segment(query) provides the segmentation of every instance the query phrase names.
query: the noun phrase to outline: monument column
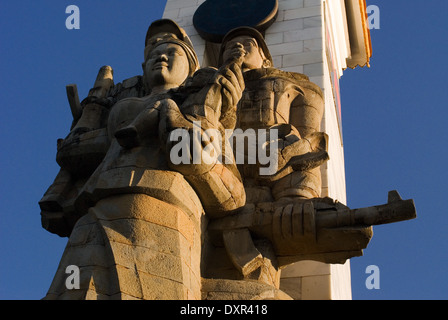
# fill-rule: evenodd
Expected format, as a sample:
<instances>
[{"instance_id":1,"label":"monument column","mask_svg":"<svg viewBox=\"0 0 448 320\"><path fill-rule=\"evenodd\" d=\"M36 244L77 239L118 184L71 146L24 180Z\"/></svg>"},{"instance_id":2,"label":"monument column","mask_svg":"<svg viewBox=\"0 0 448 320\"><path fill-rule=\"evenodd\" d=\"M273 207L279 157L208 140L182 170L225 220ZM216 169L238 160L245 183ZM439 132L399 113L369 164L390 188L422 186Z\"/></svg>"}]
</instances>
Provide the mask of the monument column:
<instances>
[{"instance_id":1,"label":"monument column","mask_svg":"<svg viewBox=\"0 0 448 320\"><path fill-rule=\"evenodd\" d=\"M330 197L342 203L346 203L346 193L343 139L341 123L341 101L339 87L339 81L345 69L368 65L371 54L371 44L367 20L365 0L278 0L278 14L275 21L265 32L265 38L273 59L275 67L287 71L302 73L309 76L310 80L320 86L324 94L325 102L325 109L321 130L330 136L329 150L330 160L322 166L322 197ZM351 299L350 264L332 265L309 261L302 261L289 266L282 271L281 289L295 299ZM203 39L193 25L193 17L198 7L206 0L167 0L163 18L174 20L187 32L195 48L202 67L216 64L219 45Z\"/></svg>"}]
</instances>

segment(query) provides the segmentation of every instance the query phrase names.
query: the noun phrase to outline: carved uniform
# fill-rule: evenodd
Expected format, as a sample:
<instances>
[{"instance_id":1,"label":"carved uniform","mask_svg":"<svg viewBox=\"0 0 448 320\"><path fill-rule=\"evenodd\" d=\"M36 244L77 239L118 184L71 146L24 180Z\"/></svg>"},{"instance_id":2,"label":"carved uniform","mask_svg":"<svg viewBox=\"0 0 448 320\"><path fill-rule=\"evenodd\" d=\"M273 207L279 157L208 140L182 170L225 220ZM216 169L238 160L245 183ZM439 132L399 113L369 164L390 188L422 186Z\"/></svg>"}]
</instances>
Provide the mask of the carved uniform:
<instances>
[{"instance_id":1,"label":"carved uniform","mask_svg":"<svg viewBox=\"0 0 448 320\"><path fill-rule=\"evenodd\" d=\"M184 87L188 94L179 90L171 90L164 94L147 96L142 98L127 98L116 103L110 112L107 125L109 144L107 154L83 187L74 203L75 211L83 214L74 227L53 282L45 299L201 299L201 250L206 208L212 208L222 213L238 208L245 200L243 187L238 172L233 172L219 163L203 174L187 176L176 171L175 166L169 166L163 144L164 123L167 110L175 109L184 103L187 96L199 107L205 106L200 92L198 100L191 97L195 94ZM145 135L138 146L131 148L122 148L113 134L132 123L143 113L146 120ZM65 283L65 268L69 265L78 265L82 276L79 290L67 290ZM213 118L220 118L219 113L213 112L205 117L213 123Z\"/></svg>"},{"instance_id":2,"label":"carved uniform","mask_svg":"<svg viewBox=\"0 0 448 320\"><path fill-rule=\"evenodd\" d=\"M243 96L238 106L237 128L245 129L268 129L283 124L291 126L289 132L279 133L284 135L283 143L287 145L308 137L312 134L319 132L324 107L323 96L320 88L309 80L307 76L302 74L286 72L273 68L264 68L247 71L244 75L246 86ZM285 173L271 177L259 177L263 183L271 187L272 195L275 200L285 197L313 198L320 197L321 185L320 170L318 166L304 170L297 171L291 170ZM242 166L243 176L248 183L256 174L250 166ZM284 169L279 167L279 171Z\"/></svg>"}]
</instances>

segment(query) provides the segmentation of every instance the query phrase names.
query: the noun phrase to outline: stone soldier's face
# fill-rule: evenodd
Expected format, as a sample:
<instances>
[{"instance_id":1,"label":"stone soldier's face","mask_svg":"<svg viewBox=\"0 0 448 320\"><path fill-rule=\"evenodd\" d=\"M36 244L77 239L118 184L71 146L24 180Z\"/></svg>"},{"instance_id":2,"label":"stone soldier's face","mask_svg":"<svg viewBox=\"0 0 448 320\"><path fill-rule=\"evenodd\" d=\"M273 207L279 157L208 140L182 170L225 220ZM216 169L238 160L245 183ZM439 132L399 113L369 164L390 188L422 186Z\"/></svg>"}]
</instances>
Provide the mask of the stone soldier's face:
<instances>
[{"instance_id":1,"label":"stone soldier's face","mask_svg":"<svg viewBox=\"0 0 448 320\"><path fill-rule=\"evenodd\" d=\"M262 67L264 60L264 56L261 51L256 40L250 36L238 36L229 41L226 45L223 55L223 61L226 61L236 54L238 50L244 49L245 52L243 66L244 69L257 69Z\"/></svg>"},{"instance_id":2,"label":"stone soldier's face","mask_svg":"<svg viewBox=\"0 0 448 320\"><path fill-rule=\"evenodd\" d=\"M189 61L186 53L182 47L174 43L162 43L154 48L149 54L145 63L144 64L144 73L150 87L162 85L179 86L185 81L189 74Z\"/></svg>"}]
</instances>

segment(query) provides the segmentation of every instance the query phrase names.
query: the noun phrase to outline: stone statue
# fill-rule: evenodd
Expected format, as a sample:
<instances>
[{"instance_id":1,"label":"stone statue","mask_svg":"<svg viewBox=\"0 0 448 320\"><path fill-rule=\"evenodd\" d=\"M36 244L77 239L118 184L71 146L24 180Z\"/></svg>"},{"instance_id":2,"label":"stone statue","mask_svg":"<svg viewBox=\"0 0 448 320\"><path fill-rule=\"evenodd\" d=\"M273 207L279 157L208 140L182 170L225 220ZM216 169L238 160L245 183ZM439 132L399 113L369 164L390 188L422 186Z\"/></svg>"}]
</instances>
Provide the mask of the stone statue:
<instances>
[{"instance_id":1,"label":"stone statue","mask_svg":"<svg viewBox=\"0 0 448 320\"><path fill-rule=\"evenodd\" d=\"M372 237L372 225L404 220L414 217L415 209L412 201L403 202L396 192L390 193L389 205L359 210L356 214L345 206L328 198L321 198L320 165L328 160L327 146L328 136L319 131L323 112L323 96L319 87L309 81L306 75L281 71L274 68L271 56L262 35L255 29L248 27L241 27L231 31L224 37L221 47L221 61L229 60L229 57L241 50L245 52L242 67L245 89L237 108L237 130L266 129L276 135L268 134L267 143L278 149L270 152L278 152L277 170L268 175L260 175L260 163L251 164L243 163L239 165L246 193L246 204L239 212L221 219L214 219L208 225L208 235L213 249L209 249L211 261L205 267L203 292L207 299L255 298L288 299L279 289L281 268L301 260L312 260L330 263L344 263L347 259L361 255ZM212 261L221 261L218 266Z\"/></svg>"},{"instance_id":2,"label":"stone statue","mask_svg":"<svg viewBox=\"0 0 448 320\"><path fill-rule=\"evenodd\" d=\"M74 226L54 280L47 295L47 299L201 299L201 247L205 216L201 199L205 194L207 198L203 202L224 212L235 209L245 198L237 193L245 191L232 181L240 179L238 171L222 167L217 173L208 168L204 169L197 181L188 182L182 174L171 169L165 152L166 142L162 139L168 135L164 132L172 121L169 110L179 108L187 97L192 99L194 88L185 82L198 68L197 58L187 35L173 21L161 20L150 25L146 41L143 82L147 94L141 97L130 97L117 101L112 107L107 99L108 114L105 126L107 141L106 153L92 174L81 181L83 185L78 188L73 205L79 219ZM68 290L65 286L65 269L69 264L80 267L81 283L79 290ZM88 146L83 145L83 138L78 138L68 154L60 155L65 149L59 149L58 157L76 157L81 159ZM52 213L47 196L55 193L53 186L42 201L43 219ZM84 134L93 130L71 131L67 139L59 144L68 144L74 135ZM77 177L77 166L65 166L60 167ZM192 187L199 186L203 189L199 195ZM236 186L226 190L226 182ZM214 182L213 188L203 186ZM84 105L83 113L88 110ZM190 83L195 83L194 76Z\"/></svg>"},{"instance_id":3,"label":"stone statue","mask_svg":"<svg viewBox=\"0 0 448 320\"><path fill-rule=\"evenodd\" d=\"M262 35L254 29L245 27L234 29L223 39L219 68L200 68L194 49L185 31L171 20L161 19L150 24L145 41L143 74L114 85L111 67L102 67L88 97L79 103L75 84L66 87L74 120L68 137L58 140L57 162L62 168L40 202L43 228L62 236L70 237L46 299L290 299L279 287L280 269L293 262L306 259L338 264L361 253L371 240L371 225L400 221L416 217L412 200L404 201L394 192L390 193L388 205L354 210L320 195L320 165L328 160L327 145L329 136L319 131L323 110L322 92L304 75L276 70ZM232 143L236 133L254 129L256 143L262 143L264 150L275 158L274 170L263 170L266 163L257 158L248 161L255 146ZM80 269L80 288L74 289L66 287L66 268L73 265Z\"/></svg>"}]
</instances>

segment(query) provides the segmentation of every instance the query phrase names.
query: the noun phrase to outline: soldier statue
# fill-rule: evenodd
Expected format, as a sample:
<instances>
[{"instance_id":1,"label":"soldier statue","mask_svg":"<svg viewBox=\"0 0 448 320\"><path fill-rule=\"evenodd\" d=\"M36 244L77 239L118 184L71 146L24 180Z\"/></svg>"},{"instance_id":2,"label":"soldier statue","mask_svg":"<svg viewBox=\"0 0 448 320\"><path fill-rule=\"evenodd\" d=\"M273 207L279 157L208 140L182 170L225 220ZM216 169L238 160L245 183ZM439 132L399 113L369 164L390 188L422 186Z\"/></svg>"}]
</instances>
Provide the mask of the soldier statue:
<instances>
[{"instance_id":1,"label":"soldier statue","mask_svg":"<svg viewBox=\"0 0 448 320\"><path fill-rule=\"evenodd\" d=\"M395 222L415 218L415 208L412 200L402 201L397 192L389 192L389 204L353 210L338 202L321 196L320 166L328 160L328 135L319 131L324 109L323 91L304 74L287 72L274 68L272 57L261 33L249 26L232 29L222 40L219 67L200 67L194 48L186 32L173 21L161 18L150 25L145 40L143 74L114 85L112 67L102 67L88 97L79 103L75 85L66 87L74 120L67 138L58 140L57 162L62 168L40 202L43 227L49 231L69 238L58 269L45 299L177 299L291 299L280 287L280 270L290 264L304 259L338 264L361 254L371 240L373 225ZM253 142L275 158L275 166L267 171L259 156L251 154ZM66 271L68 266L78 266L80 273L80 288L68 288ZM255 139L241 145L233 143L236 133L255 131Z\"/></svg>"}]
</instances>

